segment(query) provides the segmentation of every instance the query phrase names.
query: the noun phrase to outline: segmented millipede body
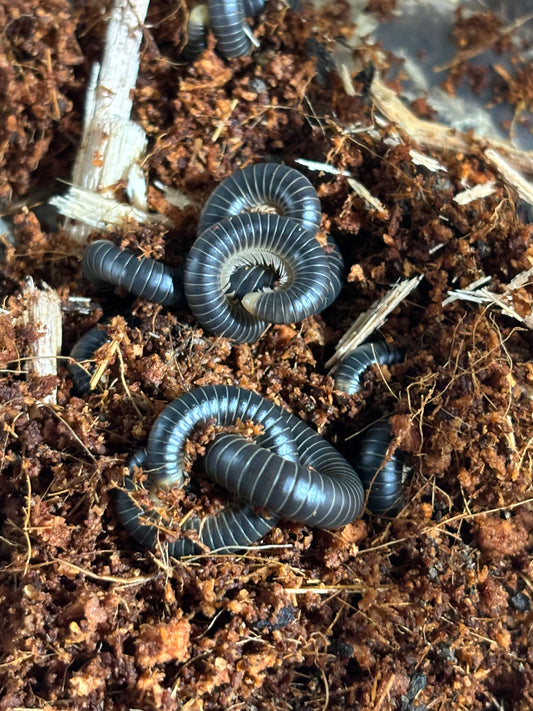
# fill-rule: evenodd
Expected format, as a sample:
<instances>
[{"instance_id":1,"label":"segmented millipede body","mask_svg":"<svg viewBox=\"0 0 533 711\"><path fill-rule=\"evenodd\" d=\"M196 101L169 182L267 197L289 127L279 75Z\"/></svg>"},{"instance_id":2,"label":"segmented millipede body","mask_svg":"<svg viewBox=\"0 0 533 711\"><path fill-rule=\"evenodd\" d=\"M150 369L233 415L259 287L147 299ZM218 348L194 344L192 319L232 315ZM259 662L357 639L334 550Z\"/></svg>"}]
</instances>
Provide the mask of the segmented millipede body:
<instances>
[{"instance_id":1,"label":"segmented millipede body","mask_svg":"<svg viewBox=\"0 0 533 711\"><path fill-rule=\"evenodd\" d=\"M337 368L334 374L335 384L336 388L351 395L357 392L361 389L361 378L364 373L370 366L375 364L382 365L388 365L400 362L404 356L401 350L390 348L385 342L379 342L367 343L359 346L348 354L342 361Z\"/></svg>"},{"instance_id":2,"label":"segmented millipede body","mask_svg":"<svg viewBox=\"0 0 533 711\"><path fill-rule=\"evenodd\" d=\"M217 40L217 50L225 57L230 58L244 56L250 52L251 42L245 31L245 17L242 0L208 0L209 24Z\"/></svg>"},{"instance_id":3,"label":"segmented millipede body","mask_svg":"<svg viewBox=\"0 0 533 711\"><path fill-rule=\"evenodd\" d=\"M97 240L86 247L82 260L82 267L84 275L97 286L109 284L121 287L138 296L154 302L169 306L179 306L184 304L183 277L182 270L148 258L140 258L127 249L123 249L106 240Z\"/></svg>"},{"instance_id":4,"label":"segmented millipede body","mask_svg":"<svg viewBox=\"0 0 533 711\"><path fill-rule=\"evenodd\" d=\"M364 486L368 490L368 508L377 513L386 511L398 505L402 498L402 482L403 460L400 452L395 452L389 461L382 463L392 438L389 421L381 420L368 428L360 439L359 453L356 459L357 469ZM387 365L400 362L404 356L401 350L391 348L384 342L365 343L348 354L339 365L334 375L336 388L350 394L358 392L361 386L361 378L366 369L373 364Z\"/></svg>"},{"instance_id":5,"label":"segmented millipede body","mask_svg":"<svg viewBox=\"0 0 533 711\"><path fill-rule=\"evenodd\" d=\"M93 359L96 351L105 343L111 341L106 330L95 326L85 333L75 344L70 353L70 358L77 362L70 362L67 367L70 377L73 382L73 391L75 395L80 396L84 395L90 392L90 384L94 368L88 362L85 368L82 363Z\"/></svg>"},{"instance_id":6,"label":"segmented millipede body","mask_svg":"<svg viewBox=\"0 0 533 711\"><path fill-rule=\"evenodd\" d=\"M330 286L328 295L324 307L324 309L331 305L337 298L341 291L343 284L344 261L341 253L336 243L332 237L328 235L327 242L327 255L328 261Z\"/></svg>"},{"instance_id":7,"label":"segmented millipede body","mask_svg":"<svg viewBox=\"0 0 533 711\"><path fill-rule=\"evenodd\" d=\"M245 15L248 17L254 17L262 11L266 3L266 0L243 0L243 4ZM290 9L298 11L302 9L302 5L300 0L288 0L287 4Z\"/></svg>"},{"instance_id":8,"label":"segmented millipede body","mask_svg":"<svg viewBox=\"0 0 533 711\"><path fill-rule=\"evenodd\" d=\"M270 513L265 515L258 513L252 504L245 502L231 504L216 514L208 515L202 518L190 515L181 526L182 531L193 530L197 532L199 540L211 550L221 551L244 547L258 540L267 534L277 522L279 517ZM117 512L125 528L138 543L147 548L155 546L158 537L158 532L164 525L157 514L146 511L136 503L132 495L137 490L130 475L125 480L123 489L117 490ZM285 457L297 458L295 446L286 427L284 436L280 435L281 429L277 428L274 433L261 435L253 446L259 448L260 444L281 453ZM191 539L185 537L168 543L168 554L177 557L201 552L201 548ZM141 450L130 458L127 464L131 474L136 466L146 470L147 464L147 450Z\"/></svg>"},{"instance_id":9,"label":"segmented millipede body","mask_svg":"<svg viewBox=\"0 0 533 711\"><path fill-rule=\"evenodd\" d=\"M302 226L301 221L274 214L242 213L218 222L206 230L197 238L188 255L185 267L185 294L189 307L202 326L210 332L230 338L238 342L256 341L269 323L292 323L324 309L330 295L330 271L327 255L312 234ZM274 291L248 293L239 301L227 297L232 272L246 264L259 265L274 269L280 277L281 286Z\"/></svg>"},{"instance_id":10,"label":"segmented millipede body","mask_svg":"<svg viewBox=\"0 0 533 711\"><path fill-rule=\"evenodd\" d=\"M271 269L257 266L241 267L230 276L230 286L226 296L240 299L248 293L271 289L275 286L276 273ZM329 291L322 308L324 309L331 305L337 298L343 286L342 274L344 269L344 263L341 253L333 239L328 237L328 251L326 252L330 276Z\"/></svg>"},{"instance_id":11,"label":"segmented millipede body","mask_svg":"<svg viewBox=\"0 0 533 711\"><path fill-rule=\"evenodd\" d=\"M207 5L202 4L196 6L191 9L187 23L187 43L183 50L183 58L189 61L192 60L207 47L207 27L209 19L209 15Z\"/></svg>"},{"instance_id":12,"label":"segmented millipede body","mask_svg":"<svg viewBox=\"0 0 533 711\"><path fill-rule=\"evenodd\" d=\"M203 208L198 227L198 239L190 253L186 268L186 295L191 308L202 325L210 331L230 337L240 342L256 340L265 329L267 321L274 323L288 323L324 309L336 299L342 287L343 259L333 239L329 237L325 252L328 271L326 296L316 296L322 278L318 271L308 271L306 279L309 290L306 294L300 290L297 306L289 301L290 288L277 288L278 296L261 294L260 289L272 292L275 282L275 273L288 278L297 272L303 275L302 267L309 268L312 255L318 255L315 242L309 242L305 263L296 258L296 245L284 244L287 239L285 220L296 220L314 237L321 220L320 202L313 186L299 171L284 165L272 163L260 163L240 170L225 179L213 192ZM228 262L228 272L232 272L243 263L250 263L250 274L257 275L257 285L247 293L232 286L217 290L217 297L205 308L205 297L212 289L195 289L194 283L201 284L209 270L211 279L216 277L215 269L222 269L222 262L211 269L204 263L206 248L210 244L210 253L216 256L217 230L228 244L228 233L233 233L228 218L236 225L239 216L250 224L247 244L240 244L241 252ZM280 253L270 252L266 240L263 246L259 235L268 234L270 224L274 225L280 237L279 246L284 249L288 260L280 260ZM275 208L278 214L248 219L245 215L261 215L255 211L263 207ZM242 298L242 303L227 300L230 295ZM262 311L260 303L267 310L272 303L277 310ZM263 278L258 277L262 270L267 272ZM201 307L195 304L199 299L203 301ZM258 317L251 319L247 311ZM310 288L317 278L315 288ZM188 291L187 283L193 287Z\"/></svg>"},{"instance_id":13,"label":"segmented millipede body","mask_svg":"<svg viewBox=\"0 0 533 711\"><path fill-rule=\"evenodd\" d=\"M154 487L182 486L184 480L183 463L185 442L198 424L214 421L220 424L232 424L238 419L250 420L263 426L265 432L251 445L270 449L285 460L297 462L298 453L291 429L280 408L253 392L229 386L210 386L191 391L172 403L161 413L150 435L148 450L156 449L149 457L145 451L136 453L128 464L131 472L137 465L146 470ZM254 511L252 504L247 502L229 506L218 514L204 518L190 517L182 528L197 530L200 540L212 550L245 546L261 538L276 524L278 517L273 514L263 516ZM131 495L135 488L130 476L125 479L125 488L118 491L118 512L127 530L141 545L152 546L157 536L157 519L146 512L135 502ZM186 538L169 545L169 554L178 556L198 552L198 545ZM142 519L154 520L154 524L143 523ZM160 451L163 444L169 449L167 453ZM161 456L167 462L162 467ZM168 442L161 442L168 436Z\"/></svg>"},{"instance_id":14,"label":"segmented millipede body","mask_svg":"<svg viewBox=\"0 0 533 711\"><path fill-rule=\"evenodd\" d=\"M357 474L344 458L325 440L296 417L291 421L300 456L300 464L288 461L276 454L237 435L229 434L220 434L208 449L204 464L207 472L212 479L234 493L285 518L320 528L338 528L351 522L361 513L363 488Z\"/></svg>"},{"instance_id":15,"label":"segmented millipede body","mask_svg":"<svg viewBox=\"0 0 533 711\"><path fill-rule=\"evenodd\" d=\"M383 461L389 445L393 438L391 432L390 423L386 420L380 420L368 428L360 440L360 448L357 460L357 468L365 489L369 489L368 496L368 506L371 511L378 513L384 512L397 506L402 501L402 485L403 459L398 449L384 465Z\"/></svg>"},{"instance_id":16,"label":"segmented millipede body","mask_svg":"<svg viewBox=\"0 0 533 711\"><path fill-rule=\"evenodd\" d=\"M231 274L229 286L227 294L228 298L235 298L240 299L248 293L270 289L274 286L276 275L274 271L267 268L256 266L243 266Z\"/></svg>"},{"instance_id":17,"label":"segmented millipede body","mask_svg":"<svg viewBox=\"0 0 533 711\"><path fill-rule=\"evenodd\" d=\"M303 226L315 234L321 223L321 205L315 189L311 182L297 170L281 164L273 163L259 163L237 171L229 176L215 188L204 205L198 226L197 234L201 235L204 231L223 219L245 212L267 206L275 208L279 214L301 221Z\"/></svg>"},{"instance_id":18,"label":"segmented millipede body","mask_svg":"<svg viewBox=\"0 0 533 711\"><path fill-rule=\"evenodd\" d=\"M191 9L187 25L187 35L188 41L183 53L184 58L189 60L194 58L207 47L207 28L209 25L217 40L217 50L226 58L244 56L250 53L251 43L245 22L245 17L254 17L264 8L265 0L208 0L208 4L200 4ZM288 4L291 9L301 10L301 0L289 0Z\"/></svg>"},{"instance_id":19,"label":"segmented millipede body","mask_svg":"<svg viewBox=\"0 0 533 711\"><path fill-rule=\"evenodd\" d=\"M271 512L286 516L289 511L297 515L296 520L323 527L340 527L353 520L361 513L364 497L362 484L355 471L334 447L298 418L253 392L233 386L215 385L196 389L175 400L160 413L151 430L148 442L148 465L154 481L161 486L181 485L183 481L182 465L186 440L197 424L213 420L218 424L231 424L237 419L262 424L268 432L273 432L267 418L273 419L276 427L288 427L297 449L298 461L292 460L292 467L288 468L278 459L269 457L269 453L260 452L258 461L264 462L266 476L256 488L254 504L265 505L265 492L269 491L268 501L277 504ZM245 459L243 443L239 441L237 457L233 458L236 446L233 442L230 448L231 461L220 459L220 467L231 473L221 475L231 490L239 492L247 479L255 475L254 469L244 465ZM252 442L254 449L248 448L246 455L261 449ZM211 477L218 468L218 463L210 467ZM274 453L285 459L289 459L279 452ZM215 460L216 448L211 461Z\"/></svg>"}]
</instances>

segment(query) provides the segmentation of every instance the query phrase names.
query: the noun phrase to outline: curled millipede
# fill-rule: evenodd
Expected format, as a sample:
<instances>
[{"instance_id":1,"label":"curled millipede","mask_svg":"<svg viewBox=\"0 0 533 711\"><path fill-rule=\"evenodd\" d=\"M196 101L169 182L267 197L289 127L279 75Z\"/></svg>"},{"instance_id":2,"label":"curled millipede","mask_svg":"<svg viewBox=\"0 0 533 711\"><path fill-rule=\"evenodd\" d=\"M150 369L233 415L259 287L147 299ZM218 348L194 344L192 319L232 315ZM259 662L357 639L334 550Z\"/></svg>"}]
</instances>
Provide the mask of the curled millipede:
<instances>
[{"instance_id":1,"label":"curled millipede","mask_svg":"<svg viewBox=\"0 0 533 711\"><path fill-rule=\"evenodd\" d=\"M148 449L157 448L150 458L146 452L135 454L128 464L131 473L135 465L144 468L150 476L152 488L183 485L185 477L183 470L184 447L187 438L199 424L214 421L220 424L232 424L239 419L251 420L263 426L265 432L257 440L256 446L262 445L291 461L298 461L297 448L288 424L284 419L278 407L255 393L230 386L210 386L191 391L169 405L158 418L151 432ZM189 518L183 528L197 530L201 542L212 550L246 546L262 537L276 524L278 517L271 514L264 516L255 512L251 505L246 502L236 505L231 505L214 516ZM125 527L141 545L152 546L157 538L157 517L152 516L136 503L131 494L135 488L131 477L126 477L124 489L118 490L118 513ZM178 556L198 552L198 545L189 539L184 538L170 544L169 553ZM167 461L167 466L161 466L161 438L168 439L165 443L169 448L171 458L174 451L177 455L175 459ZM155 523L141 523L144 518ZM172 407L172 416L166 411Z\"/></svg>"},{"instance_id":2,"label":"curled millipede","mask_svg":"<svg viewBox=\"0 0 533 711\"><path fill-rule=\"evenodd\" d=\"M403 458L397 449L390 459L383 464L384 458L388 448L393 439L389 422L385 420L381 420L369 427L361 438L359 453L357 459L357 469L364 486L368 491L367 503L370 510L376 513L382 513L398 506L402 499L402 488Z\"/></svg>"},{"instance_id":3,"label":"curled millipede","mask_svg":"<svg viewBox=\"0 0 533 711\"><path fill-rule=\"evenodd\" d=\"M311 261L312 253L323 264L313 238L320 225L321 217L320 201L311 182L298 171L285 165L270 163L259 163L236 172L224 180L213 192L203 208L197 231L199 236L189 256L196 259L194 266L188 261L186 268L186 293L189 304L200 322L210 331L241 341L253 341L259 337L267 325L256 319L276 323L291 323L324 309L336 299L342 287L343 258L332 237L328 237L327 247L324 251L327 268L327 289L325 297L317 295L324 275ZM226 250L233 234L237 243L232 225L241 225L238 216L246 220L247 239L238 243L239 254L224 257L227 261L226 271L231 272L243 263L248 263L257 275L259 269L269 269L271 276L263 290L272 292L274 281L273 271L277 271L281 276L300 273L304 278L306 291L301 291L297 304L290 301L290 287L277 288L278 296L260 294L259 287L242 296L242 304L227 299L234 291L226 286L217 289L216 305L211 302L206 307L207 294L211 295L211 289L195 289L191 275L195 269L194 278L199 285L208 273L212 284L215 277L211 264L207 264L205 254L209 253L213 264L223 273L223 258L218 253L219 248ZM300 260L296 246L284 244L287 226L285 220L296 220L309 234L307 253ZM264 207L275 208L277 215L249 218L245 217ZM274 237L285 254L285 260L268 248ZM189 278L193 290L191 303L187 286ZM246 310L256 317L251 319ZM209 310L208 321L204 314Z\"/></svg>"},{"instance_id":4,"label":"curled millipede","mask_svg":"<svg viewBox=\"0 0 533 711\"><path fill-rule=\"evenodd\" d=\"M366 343L358 347L349 353L342 361L337 368L334 374L335 384L336 388L350 395L357 393L361 388L361 378L365 371L372 365L388 365L400 362L404 357L402 351L389 347L387 343L380 341L378 342Z\"/></svg>"},{"instance_id":5,"label":"curled millipede","mask_svg":"<svg viewBox=\"0 0 533 711\"><path fill-rule=\"evenodd\" d=\"M212 333L225 336L239 342L248 342L257 340L269 323L292 323L324 309L330 296L330 270L326 253L313 236L297 220L273 214L243 213L218 222L200 235L191 248L185 266L185 294L189 307L201 325ZM259 265L275 270L280 277L281 285L278 289L264 292L256 291L245 294L240 302L228 297L231 274L237 269L248 264Z\"/></svg>"},{"instance_id":6,"label":"curled millipede","mask_svg":"<svg viewBox=\"0 0 533 711\"><path fill-rule=\"evenodd\" d=\"M358 476L336 449L298 418L253 392L233 386L214 385L196 389L179 398L165 408L154 423L148 441L148 463L158 484L181 484L183 477L181 466L185 441L197 423L211 418L219 424L230 424L237 419L248 420L266 425L264 412L274 419L277 427L288 427L296 446L299 464L316 469L321 475L319 485L313 484L313 496L319 496L319 487L327 487L323 480L330 478L346 486L346 494L341 501L335 502L338 507L331 521L319 525L335 527L343 525L346 521L355 519L361 511L363 490ZM244 474L241 469L237 476Z\"/></svg>"},{"instance_id":7,"label":"curled millipede","mask_svg":"<svg viewBox=\"0 0 533 711\"><path fill-rule=\"evenodd\" d=\"M198 226L197 234L201 235L205 230L224 219L241 213L267 206L275 208L280 215L302 221L303 226L315 234L321 223L321 207L315 188L306 177L297 170L281 164L273 163L259 163L237 171L226 178L211 194L203 208Z\"/></svg>"},{"instance_id":8,"label":"curled millipede","mask_svg":"<svg viewBox=\"0 0 533 711\"><path fill-rule=\"evenodd\" d=\"M182 270L148 258L139 258L130 251L119 247L107 240L97 240L86 247L82 260L82 267L84 275L97 286L105 286L110 284L121 287L138 296L154 302L169 306L181 306L184 302L183 279Z\"/></svg>"},{"instance_id":9,"label":"curled millipede","mask_svg":"<svg viewBox=\"0 0 533 711\"><path fill-rule=\"evenodd\" d=\"M70 357L72 360L67 367L70 377L73 382L73 393L78 396L84 395L90 392L90 384L94 368L88 362L86 367L82 363L92 360L96 351L105 343L111 340L105 329L94 326L81 337L74 345L70 353Z\"/></svg>"},{"instance_id":10,"label":"curled millipede","mask_svg":"<svg viewBox=\"0 0 533 711\"><path fill-rule=\"evenodd\" d=\"M183 465L185 442L198 424L213 421L220 425L232 424L237 420L249 420L264 426L266 438L251 443L238 436L218 435L211 447L207 458L209 475L214 478L218 477L240 496L247 489L247 482L259 476L254 491L252 505L276 504L277 508L266 520L270 526L274 525L278 516L293 513L299 520L323 527L339 527L361 515L364 495L361 481L350 465L332 446L295 416L253 392L233 386L215 385L196 389L177 399L162 411L150 432L145 463L154 487L182 486L184 480ZM238 511L240 524L232 517L218 518L207 529L204 521L198 529L202 541L215 548L246 545L265 535L248 517L250 504L245 504ZM131 485L127 483L125 492L119 494L119 510L122 519L134 537L144 511L127 496ZM242 466L248 456L257 462L260 470L252 471L249 465ZM216 530L216 535L209 532L204 539L204 530ZM148 535L148 531L142 531L143 540ZM249 530L255 531L250 539Z\"/></svg>"}]
</instances>

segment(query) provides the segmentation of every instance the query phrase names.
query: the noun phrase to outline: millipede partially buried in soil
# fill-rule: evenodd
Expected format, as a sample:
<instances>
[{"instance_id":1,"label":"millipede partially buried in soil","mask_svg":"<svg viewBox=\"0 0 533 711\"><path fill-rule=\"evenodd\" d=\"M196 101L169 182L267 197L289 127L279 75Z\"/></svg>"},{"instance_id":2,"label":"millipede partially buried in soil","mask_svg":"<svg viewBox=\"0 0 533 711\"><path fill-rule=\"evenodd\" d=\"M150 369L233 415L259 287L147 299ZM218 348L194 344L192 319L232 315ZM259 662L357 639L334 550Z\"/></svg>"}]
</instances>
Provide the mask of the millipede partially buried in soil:
<instances>
[{"instance_id":1,"label":"millipede partially buried in soil","mask_svg":"<svg viewBox=\"0 0 533 711\"><path fill-rule=\"evenodd\" d=\"M82 260L82 267L84 275L98 287L103 288L111 285L120 287L135 295L156 303L168 306L180 306L184 304L183 277L181 269L169 266L151 258L139 258L129 250L120 248L107 240L97 240L86 247Z\"/></svg>"},{"instance_id":2,"label":"millipede partially buried in soil","mask_svg":"<svg viewBox=\"0 0 533 711\"><path fill-rule=\"evenodd\" d=\"M73 391L75 395L80 396L84 395L90 392L90 386L93 368L89 366L85 367L81 363L92 360L96 351L105 343L109 342L110 338L106 330L95 326L84 334L75 344L70 352L70 356L71 360L67 366L69 374L73 382Z\"/></svg>"},{"instance_id":3,"label":"millipede partially buried in soil","mask_svg":"<svg viewBox=\"0 0 533 711\"><path fill-rule=\"evenodd\" d=\"M397 449L390 458L384 462L388 448L393 439L390 424L387 420L381 420L368 427L364 434L359 438L359 451L357 457L357 470L367 493L367 506L373 513L383 513L398 507L402 500L403 466L403 457Z\"/></svg>"},{"instance_id":4,"label":"millipede partially buried in soil","mask_svg":"<svg viewBox=\"0 0 533 711\"><path fill-rule=\"evenodd\" d=\"M233 386L213 385L190 391L167 406L155 421L150 433L144 461L152 488L184 485L183 464L186 440L198 424L212 422L223 426L249 420L264 427L266 439L250 442L231 434L219 434L209 449L205 464L206 470L211 477L247 502L237 509L239 519L228 513L204 523L191 523L205 544L219 548L247 545L264 535L267 522L271 528L280 516L324 528L338 528L358 517L362 511L364 496L362 484L355 471L333 446L296 417L254 392ZM153 541L156 533L150 534L142 520L147 514L131 499L132 483L127 478L125 488L119 492L119 513L126 527L140 542ZM248 516L250 504L267 508L273 514L264 521L250 522ZM182 543L187 550L195 549L194 542ZM249 467L254 461L254 471Z\"/></svg>"},{"instance_id":5,"label":"millipede partially buried in soil","mask_svg":"<svg viewBox=\"0 0 533 711\"><path fill-rule=\"evenodd\" d=\"M384 463L384 458L393 439L389 422L385 420L381 420L368 427L359 440L359 450L356 460L357 469L367 493L368 508L375 513L382 513L396 507L402 499L402 484L403 462L401 454L395 452L389 460ZM403 351L391 347L383 341L362 344L346 355L336 368L334 375L336 389L351 395L361 391L361 380L365 371L372 365L389 365L401 362L404 357Z\"/></svg>"},{"instance_id":6,"label":"millipede partially buried in soil","mask_svg":"<svg viewBox=\"0 0 533 711\"><path fill-rule=\"evenodd\" d=\"M361 379L366 370L373 365L391 365L402 361L404 354L398 349L389 347L387 343L383 341L362 344L346 355L337 367L334 374L335 384L336 388L352 396L361 389Z\"/></svg>"},{"instance_id":7,"label":"millipede partially buried in soil","mask_svg":"<svg viewBox=\"0 0 533 711\"><path fill-rule=\"evenodd\" d=\"M192 60L207 47L207 28L212 31L217 41L216 49L223 57L232 58L245 56L250 53L252 45L251 34L246 24L245 17L255 17L265 7L265 0L207 0L207 4L197 5L191 10L187 24L187 36L188 40L183 52L184 58L188 60ZM301 10L301 0L288 0L288 7L294 10Z\"/></svg>"}]
</instances>

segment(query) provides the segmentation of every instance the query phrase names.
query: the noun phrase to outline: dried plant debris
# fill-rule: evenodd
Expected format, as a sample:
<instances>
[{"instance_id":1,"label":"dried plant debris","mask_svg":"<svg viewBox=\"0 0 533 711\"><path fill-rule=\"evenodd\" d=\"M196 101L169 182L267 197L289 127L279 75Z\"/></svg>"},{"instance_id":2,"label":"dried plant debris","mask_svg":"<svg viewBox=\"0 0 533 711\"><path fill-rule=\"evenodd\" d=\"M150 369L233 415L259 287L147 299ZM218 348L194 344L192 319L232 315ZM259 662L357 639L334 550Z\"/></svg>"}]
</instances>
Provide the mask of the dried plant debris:
<instances>
[{"instance_id":1,"label":"dried plant debris","mask_svg":"<svg viewBox=\"0 0 533 711\"><path fill-rule=\"evenodd\" d=\"M1 619L0 710L24 709L212 711L225 708L273 710L530 709L533 705L532 611L533 437L532 285L533 231L520 190L473 136L445 133L413 133L387 107L394 88L361 79L361 69L385 61L371 44L355 50L359 67L317 72L319 57L334 52L333 38L349 38L354 30L347 2L294 11L283 0L270 0L249 25L259 44L249 57L223 59L209 36L207 49L191 62L182 60L189 3L150 2L131 117L141 126L150 141L142 169L149 185L147 196L154 222L121 221L91 234L176 266L182 263L194 239L201 207L216 184L239 167L266 160L282 161L303 171L318 189L323 214L319 240L332 234L345 257L346 279L341 295L327 310L298 324L272 326L254 343L238 345L202 331L187 308L172 311L119 292L101 294L81 277L79 246L62 230L50 234L37 218L26 192L52 165L59 176L70 175L83 118L82 94L105 34L106 12L97 4L17 0L0 4L4 37L3 90L13 106L1 130L0 191L4 200L23 195L26 206L10 209L10 238L2 241L0 324L0 615ZM198 385L235 384L258 392L301 418L350 458L356 456L359 433L386 416L407 467L403 508L387 515L366 514L340 531L322 531L282 520L258 545L232 555L201 554L179 560L170 559L163 543L148 552L137 547L118 520L114 501L129 455L145 446L153 421L170 401ZM384 301L395 284L410 284L372 335L406 352L403 362L367 370L355 396L336 391L326 365L358 317ZM39 292L54 293L62 310L62 350L53 373L41 374L26 367L49 324L25 318L28 277ZM189 485L164 499L175 512L216 510L227 502L226 493L202 477L201 455L214 432L209 422L188 446ZM94 353L95 390L81 397L73 396L67 368L69 351L80 336L104 320L110 340ZM119 181L111 193L127 205L127 185ZM500 152L515 171L528 164ZM395 3L372 3L386 16ZM497 43L506 39L501 27L492 23ZM355 90L346 95L347 77Z\"/></svg>"}]
</instances>

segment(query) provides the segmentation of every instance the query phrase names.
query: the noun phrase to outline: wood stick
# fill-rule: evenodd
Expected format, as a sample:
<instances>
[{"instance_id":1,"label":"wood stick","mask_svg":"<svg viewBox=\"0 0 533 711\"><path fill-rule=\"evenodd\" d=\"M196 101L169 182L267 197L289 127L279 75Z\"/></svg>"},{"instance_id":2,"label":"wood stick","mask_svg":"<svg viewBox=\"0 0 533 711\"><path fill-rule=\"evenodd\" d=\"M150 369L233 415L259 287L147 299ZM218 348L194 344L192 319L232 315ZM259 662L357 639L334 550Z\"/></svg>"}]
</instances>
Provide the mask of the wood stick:
<instances>
[{"instance_id":1,"label":"wood stick","mask_svg":"<svg viewBox=\"0 0 533 711\"><path fill-rule=\"evenodd\" d=\"M32 278L27 276L23 290L23 297L26 307L21 319L21 325L35 325L38 335L30 342L29 355L24 364L24 370L30 375L41 377L52 375L57 375L57 359L61 352L62 338L62 328L61 305L57 292L44 283L40 289L35 286ZM55 388L52 393L44 397L42 401L48 404L57 404L57 392Z\"/></svg>"}]
</instances>

